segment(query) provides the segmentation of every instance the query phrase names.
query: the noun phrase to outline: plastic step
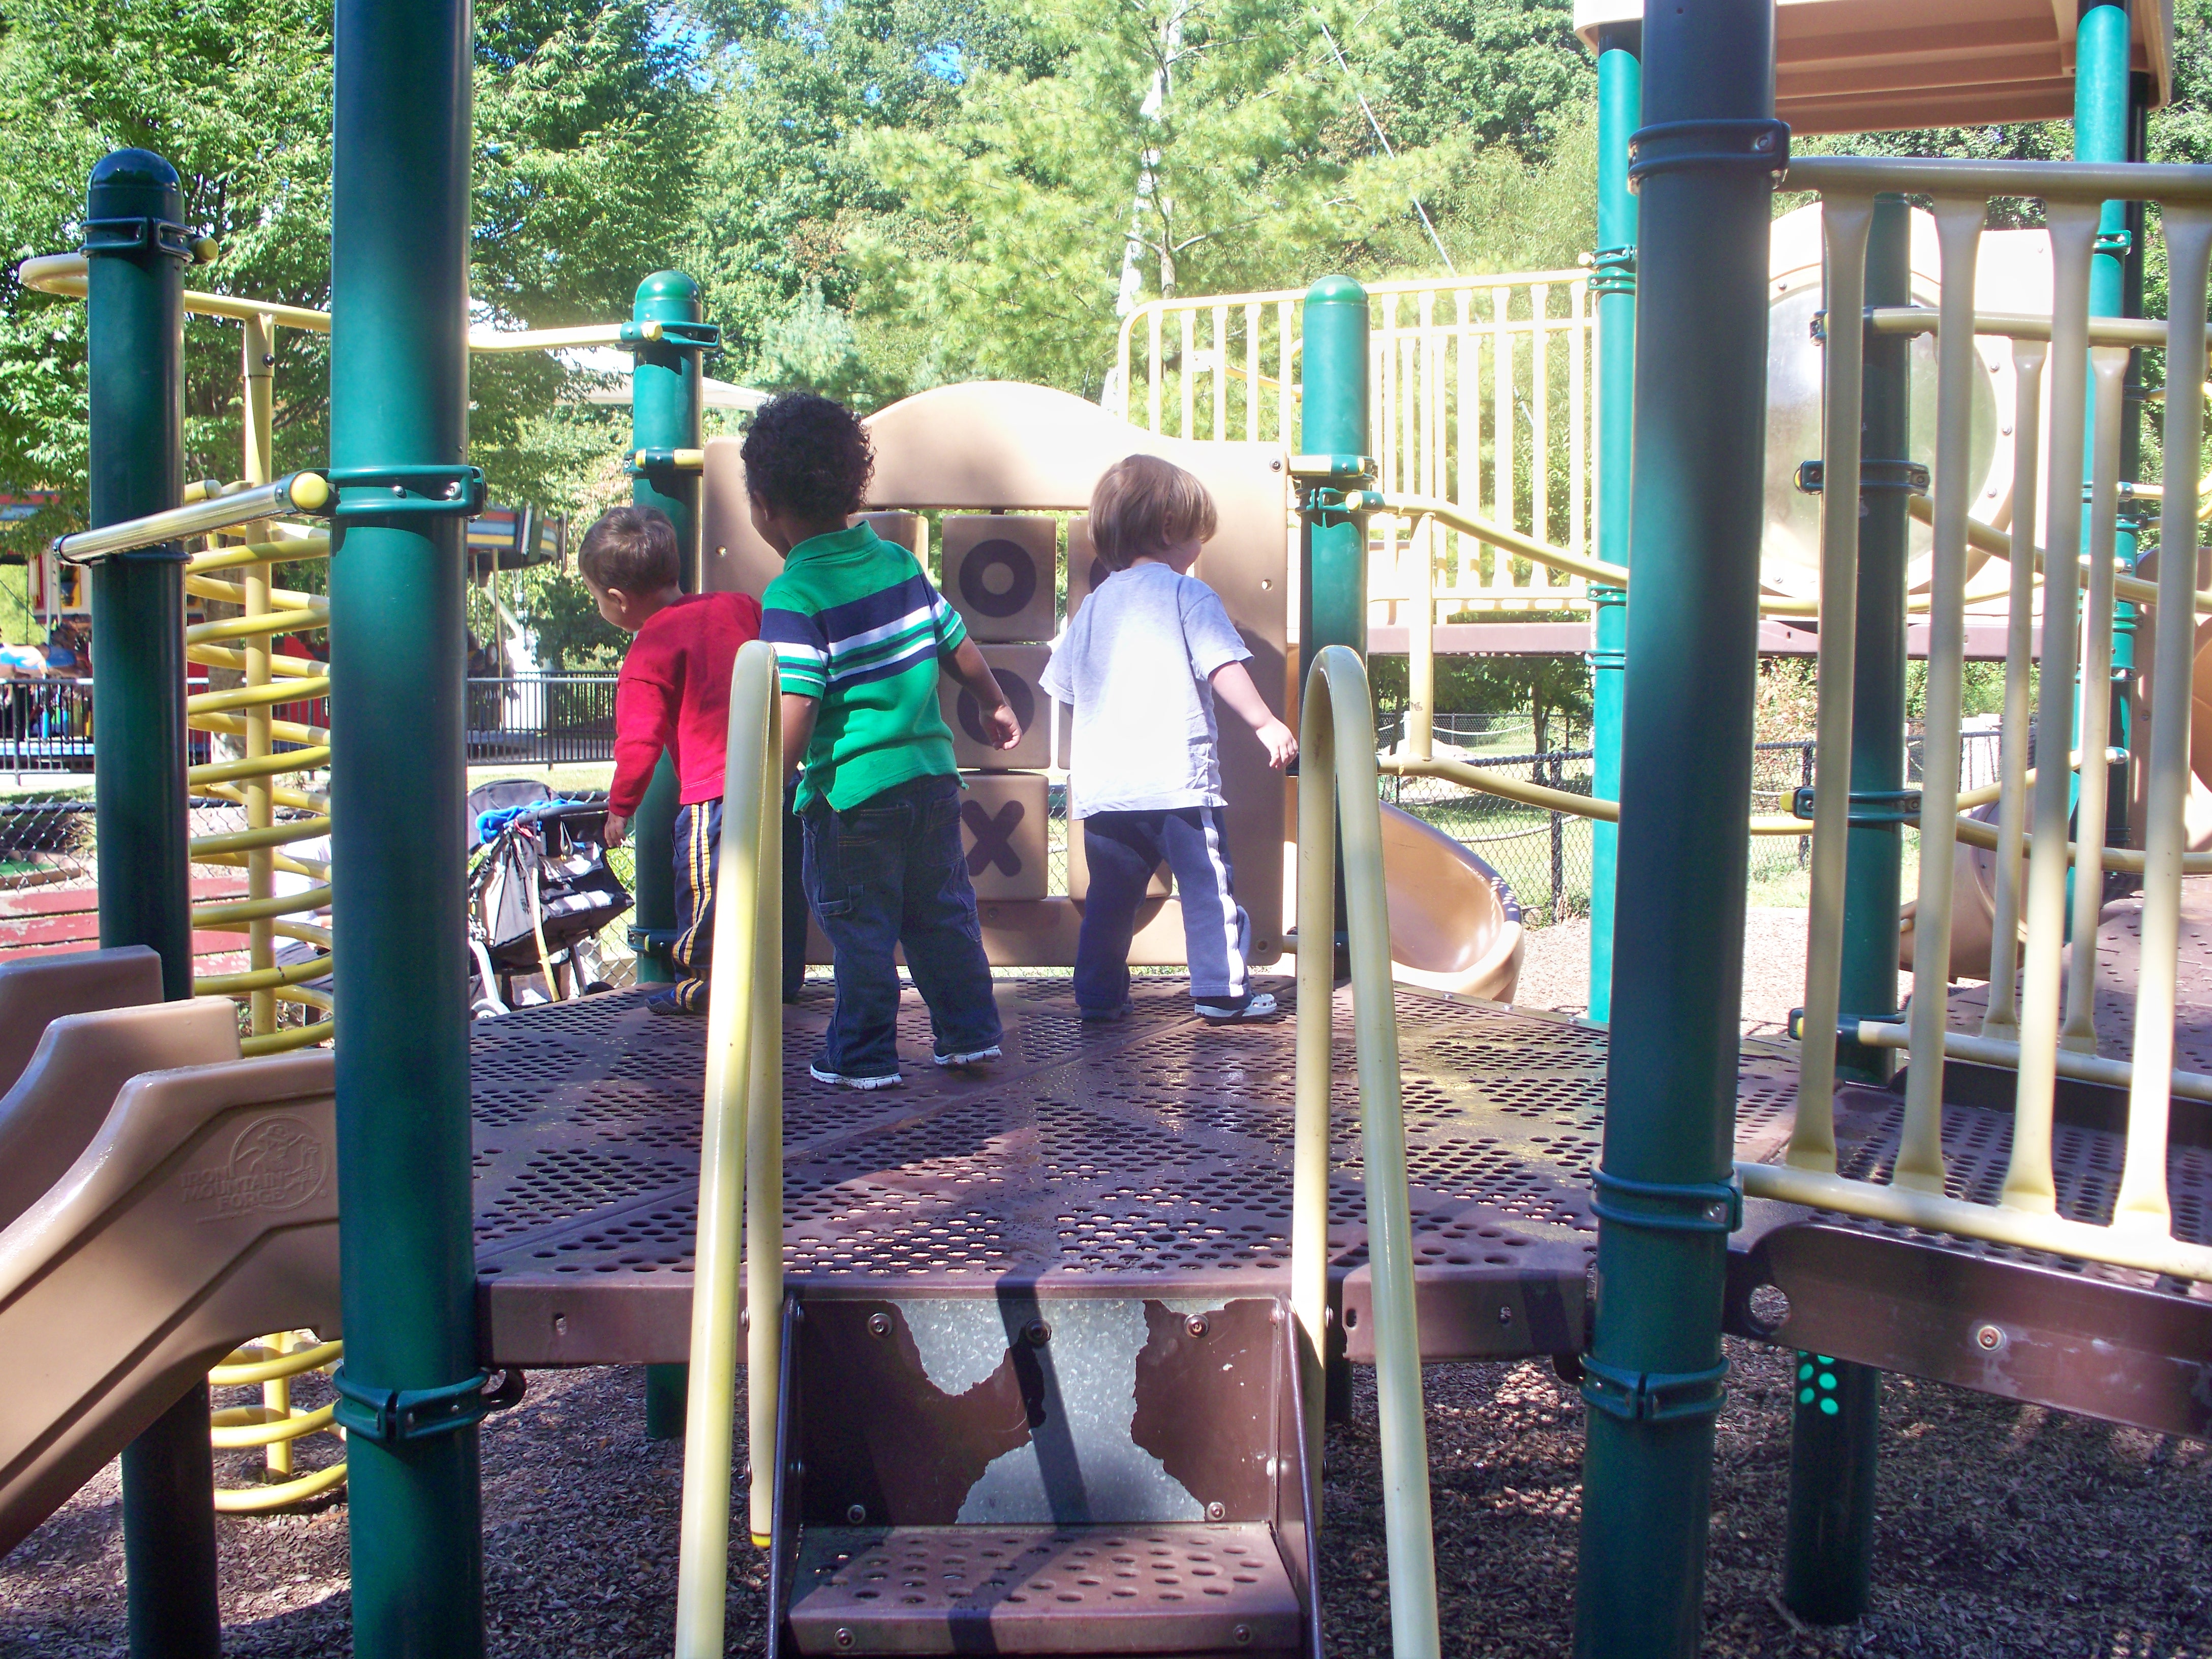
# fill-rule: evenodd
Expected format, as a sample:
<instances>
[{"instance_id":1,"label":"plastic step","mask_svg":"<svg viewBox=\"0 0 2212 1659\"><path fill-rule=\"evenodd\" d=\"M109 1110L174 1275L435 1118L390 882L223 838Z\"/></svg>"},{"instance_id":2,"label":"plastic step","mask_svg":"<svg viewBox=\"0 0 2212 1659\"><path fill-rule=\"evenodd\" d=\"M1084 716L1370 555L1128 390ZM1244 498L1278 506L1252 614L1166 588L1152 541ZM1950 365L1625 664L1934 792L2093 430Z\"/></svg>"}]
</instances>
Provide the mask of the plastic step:
<instances>
[{"instance_id":1,"label":"plastic step","mask_svg":"<svg viewBox=\"0 0 2212 1659\"><path fill-rule=\"evenodd\" d=\"M1045 1527L958 1525L880 1528L808 1528L802 1532L787 1624L798 1651L809 1655L1093 1654L1175 1655L1294 1650L1300 1643L1301 1607L1268 1525L1251 1522Z\"/></svg>"}]
</instances>

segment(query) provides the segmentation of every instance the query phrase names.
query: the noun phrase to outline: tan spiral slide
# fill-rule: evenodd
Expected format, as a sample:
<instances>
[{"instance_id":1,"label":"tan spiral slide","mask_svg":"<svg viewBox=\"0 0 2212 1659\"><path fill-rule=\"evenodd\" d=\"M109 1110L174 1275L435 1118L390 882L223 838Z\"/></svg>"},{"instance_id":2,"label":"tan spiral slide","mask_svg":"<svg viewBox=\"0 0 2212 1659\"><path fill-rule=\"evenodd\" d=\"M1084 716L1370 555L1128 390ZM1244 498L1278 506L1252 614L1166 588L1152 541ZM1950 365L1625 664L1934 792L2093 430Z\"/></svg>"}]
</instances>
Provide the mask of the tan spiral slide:
<instances>
[{"instance_id":1,"label":"tan spiral slide","mask_svg":"<svg viewBox=\"0 0 2212 1659\"><path fill-rule=\"evenodd\" d=\"M37 958L0 969L0 1554L19 1541L229 1351L260 1333L309 1326L334 1335L337 1323L337 1243L332 1060L326 1051L240 1060L234 1006L226 1000L160 1003L159 961L136 949Z\"/></svg>"}]
</instances>

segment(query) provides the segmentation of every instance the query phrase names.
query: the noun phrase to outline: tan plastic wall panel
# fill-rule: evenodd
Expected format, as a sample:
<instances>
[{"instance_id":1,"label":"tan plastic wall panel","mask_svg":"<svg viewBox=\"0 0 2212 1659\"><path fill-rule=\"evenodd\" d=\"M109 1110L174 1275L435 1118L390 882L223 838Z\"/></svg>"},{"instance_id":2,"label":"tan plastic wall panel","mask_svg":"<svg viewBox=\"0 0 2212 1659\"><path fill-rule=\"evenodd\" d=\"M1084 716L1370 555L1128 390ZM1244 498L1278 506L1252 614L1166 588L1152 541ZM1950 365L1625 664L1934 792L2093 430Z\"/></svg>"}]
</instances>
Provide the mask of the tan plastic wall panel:
<instances>
[{"instance_id":1,"label":"tan plastic wall panel","mask_svg":"<svg viewBox=\"0 0 2212 1659\"><path fill-rule=\"evenodd\" d=\"M1049 764L1051 748L1051 701L1041 689L1040 680L1051 653L1048 645L978 645L1023 727L1023 738L1012 750L1000 750L989 744L981 705L947 675L940 678L940 707L953 736L957 764L963 769L1003 771L1042 769Z\"/></svg>"},{"instance_id":2,"label":"tan plastic wall panel","mask_svg":"<svg viewBox=\"0 0 2212 1659\"><path fill-rule=\"evenodd\" d=\"M1066 614L1071 622L1084 601L1112 573L1096 552L1085 516L1069 520L1067 527L1067 571Z\"/></svg>"},{"instance_id":3,"label":"tan plastic wall panel","mask_svg":"<svg viewBox=\"0 0 2212 1659\"><path fill-rule=\"evenodd\" d=\"M157 1002L162 999L159 954L143 945L113 949L27 957L0 963L0 1091L12 1088L29 1063L50 1022L65 1015Z\"/></svg>"},{"instance_id":4,"label":"tan plastic wall panel","mask_svg":"<svg viewBox=\"0 0 2212 1659\"><path fill-rule=\"evenodd\" d=\"M332 1057L319 1051L143 1075L125 1086L90 1146L42 1199L0 1234L0 1353L8 1356L6 1388L0 1389L0 1554L11 1548L238 1344L264 1332L312 1326L326 1336L338 1334L338 1241Z\"/></svg>"},{"instance_id":5,"label":"tan plastic wall panel","mask_svg":"<svg viewBox=\"0 0 2212 1659\"><path fill-rule=\"evenodd\" d=\"M1146 432L1070 393L1015 383L981 381L938 388L892 404L866 419L878 458L868 502L872 507L1081 514L1104 470L1129 453L1154 453L1188 469L1204 482L1215 501L1221 527L1194 572L1213 587L1252 652L1251 677L1273 702L1285 677L1289 491L1285 453L1279 445L1189 441ZM1231 852L1237 872L1238 897L1252 917L1254 964L1266 967L1281 956L1284 782L1250 732L1231 715L1224 723L1222 753ZM702 499L708 588L759 592L781 563L750 528L738 439L724 437L708 442ZM1064 916L1038 915L985 933L995 961L1009 966L1064 964L1072 961L1076 915L1071 905ZM1144 960L1167 965L1182 961L1180 925L1170 918L1174 954ZM1065 955L1001 954L1058 947L1065 942Z\"/></svg>"},{"instance_id":6,"label":"tan plastic wall panel","mask_svg":"<svg viewBox=\"0 0 2212 1659\"><path fill-rule=\"evenodd\" d=\"M968 856L968 872L979 899L1042 900L1049 892L1049 820L1048 779L1041 773L966 773L960 811L963 844Z\"/></svg>"},{"instance_id":7,"label":"tan plastic wall panel","mask_svg":"<svg viewBox=\"0 0 2212 1659\"><path fill-rule=\"evenodd\" d=\"M226 999L210 998L62 1016L51 1023L22 1076L0 1102L0 1227L23 1213L66 1172L101 1127L125 1085L142 1073L239 1059L236 1006Z\"/></svg>"},{"instance_id":8,"label":"tan plastic wall panel","mask_svg":"<svg viewBox=\"0 0 2212 1659\"><path fill-rule=\"evenodd\" d=\"M1032 516L956 514L945 516L941 524L941 589L979 643L1036 642L1052 640L1057 629L1058 526L1054 519Z\"/></svg>"}]
</instances>

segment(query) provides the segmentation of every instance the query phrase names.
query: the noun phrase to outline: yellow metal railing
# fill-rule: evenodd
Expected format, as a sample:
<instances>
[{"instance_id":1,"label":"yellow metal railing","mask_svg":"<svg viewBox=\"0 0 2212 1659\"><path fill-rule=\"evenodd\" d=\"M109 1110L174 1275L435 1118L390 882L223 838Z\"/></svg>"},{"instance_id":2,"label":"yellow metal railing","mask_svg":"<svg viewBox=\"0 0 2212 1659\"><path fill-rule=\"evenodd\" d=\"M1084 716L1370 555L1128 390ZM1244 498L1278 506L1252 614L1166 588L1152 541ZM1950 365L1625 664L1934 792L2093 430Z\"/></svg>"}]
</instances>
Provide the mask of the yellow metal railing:
<instances>
[{"instance_id":1,"label":"yellow metal railing","mask_svg":"<svg viewBox=\"0 0 2212 1659\"><path fill-rule=\"evenodd\" d=\"M2167 257L2171 316L2203 317L2212 247L2212 170L2160 167L1819 158L1793 163L1787 185L1822 195L1831 315L1858 313L1874 195L1887 191L1931 195L1946 280L1937 315L1938 378L1929 635L1915 957L1927 965L1904 1026L1858 1024L1852 1035L1910 1052L1901 1146L1887 1182L1847 1177L1838 1170L1832 1098L1840 992L1846 792L1816 791L1803 1050L1796 1124L1783 1165L1738 1164L1747 1194L2191 1279L2212 1278L2212 1247L2174 1237L2166 1186L2169 1098L2212 1091L2212 1079L2173 1071L2181 876L2201 861L2185 854L2194 638L2202 399L2170 400L2165 419L2165 522L2181 528L2152 586L2114 570L2126 344L2164 345L2169 385L2201 386L2207 368L2203 331L2136 323L2123 342L2088 315L2090 270L2104 200L2155 201ZM2088 696L2075 734L2075 677L2098 686L2108 680L2116 598L2150 601L2155 644L2148 723L2145 849L2132 855L2067 841L2069 822L2103 823L2106 768L2025 769L2034 569L2044 564L2083 575L2043 585L2039 738L2094 756L2105 752L2108 700ZM2020 545L2032 556L2012 560L1999 819L1994 830L1960 820L1958 754L1969 547L2012 553ZM2124 1168L2111 1221L2059 1214L2052 1157L2055 1080L2085 1074L2130 1090ZM1817 776L1849 776L1858 520L1852 493L1825 493ZM2016 1068L2010 1162L1996 1202L1975 1202L1947 1190L1942 1083L1947 1055ZM2019 504L2009 538L1969 520L1969 422L1976 331L2010 337L2020 377L2013 428ZM2055 303L2050 318L1976 317L1973 276L1990 198L1999 195L2041 200L2052 250ZM1954 849L1961 840L1995 847L1995 921L1989 1012L1978 1039L1949 1032L1941 966L1950 959ZM2094 1014L2102 871L2131 866L2142 871L2142 945L2130 1062L2098 1058ZM1856 474L1862 331L1829 330L1824 415L1829 477ZM2045 447L2056 464L2039 504L2044 553L2036 554L2038 463ZM2087 532L2071 459L2092 456ZM1917 312L1877 319L1895 330L1925 330L1929 319ZM2042 445L2040 381L2048 366L2050 439Z\"/></svg>"},{"instance_id":2,"label":"yellow metal railing","mask_svg":"<svg viewBox=\"0 0 2212 1659\"><path fill-rule=\"evenodd\" d=\"M737 1358L741 1329L745 1334L750 1533L756 1547L769 1547L773 1523L782 1308L782 1045L780 915L782 848L781 722L773 647L756 641L741 647L732 669L717 890L727 896L717 908L713 950L690 1352L690 1368L679 1528L679 1576L675 1651L678 1659L717 1659L724 1652Z\"/></svg>"},{"instance_id":3,"label":"yellow metal railing","mask_svg":"<svg viewBox=\"0 0 2212 1659\"><path fill-rule=\"evenodd\" d=\"M1342 646L1321 650L1308 672L1301 713L1297 879L1300 927L1321 928L1324 936L1297 949L1291 1296L1304 1381L1305 1462L1312 1515L1320 1516L1327 1306L1334 954L1328 945L1340 827L1364 1178L1393 1652L1405 1659L1437 1659L1440 1644L1404 1128L1371 697L1359 655Z\"/></svg>"},{"instance_id":4,"label":"yellow metal railing","mask_svg":"<svg viewBox=\"0 0 2212 1659\"><path fill-rule=\"evenodd\" d=\"M342 1355L343 1343L300 1340L300 1333L281 1333L234 1352L209 1376L212 1387L261 1386L263 1404L218 1408L211 1414L211 1442L216 1449L264 1448L268 1473L281 1478L273 1485L216 1490L215 1508L221 1513L258 1513L290 1505L337 1487L346 1477L343 1461L301 1475L295 1472L292 1443L315 1433L344 1434L332 1421L336 1402L312 1410L294 1406L290 1393L293 1379L312 1371L327 1371Z\"/></svg>"},{"instance_id":5,"label":"yellow metal railing","mask_svg":"<svg viewBox=\"0 0 2212 1659\"><path fill-rule=\"evenodd\" d=\"M1577 553L1588 549L1594 395L1587 271L1559 270L1370 283L1370 452L1378 463L1380 488L1440 499L1540 543ZM1204 441L1271 441L1294 449L1304 289L1147 301L1121 320L1108 406L1152 432ZM1569 564L1534 563L1511 544L1463 532L1448 538L1376 522L1369 599L1373 619L1388 623L1464 609L1516 611L1586 606L1587 576Z\"/></svg>"}]
</instances>

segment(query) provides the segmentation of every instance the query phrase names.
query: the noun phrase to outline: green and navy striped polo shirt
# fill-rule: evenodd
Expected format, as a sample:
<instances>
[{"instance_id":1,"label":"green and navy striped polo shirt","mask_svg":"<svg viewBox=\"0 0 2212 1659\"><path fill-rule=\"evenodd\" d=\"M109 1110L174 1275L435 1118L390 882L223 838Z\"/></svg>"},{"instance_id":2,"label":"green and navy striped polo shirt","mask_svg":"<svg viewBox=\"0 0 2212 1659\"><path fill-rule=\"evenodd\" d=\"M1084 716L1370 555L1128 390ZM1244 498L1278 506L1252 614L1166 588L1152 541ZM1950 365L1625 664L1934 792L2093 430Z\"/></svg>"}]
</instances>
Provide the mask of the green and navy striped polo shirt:
<instances>
[{"instance_id":1,"label":"green and navy striped polo shirt","mask_svg":"<svg viewBox=\"0 0 2212 1659\"><path fill-rule=\"evenodd\" d=\"M964 624L908 550L884 542L865 523L845 531L811 538L795 546L763 596L762 637L776 651L782 692L818 699L821 704L798 789L800 808L823 799L836 811L847 811L878 793L917 777L957 773L951 736L939 710L938 657L957 648L967 635Z\"/></svg>"}]
</instances>

